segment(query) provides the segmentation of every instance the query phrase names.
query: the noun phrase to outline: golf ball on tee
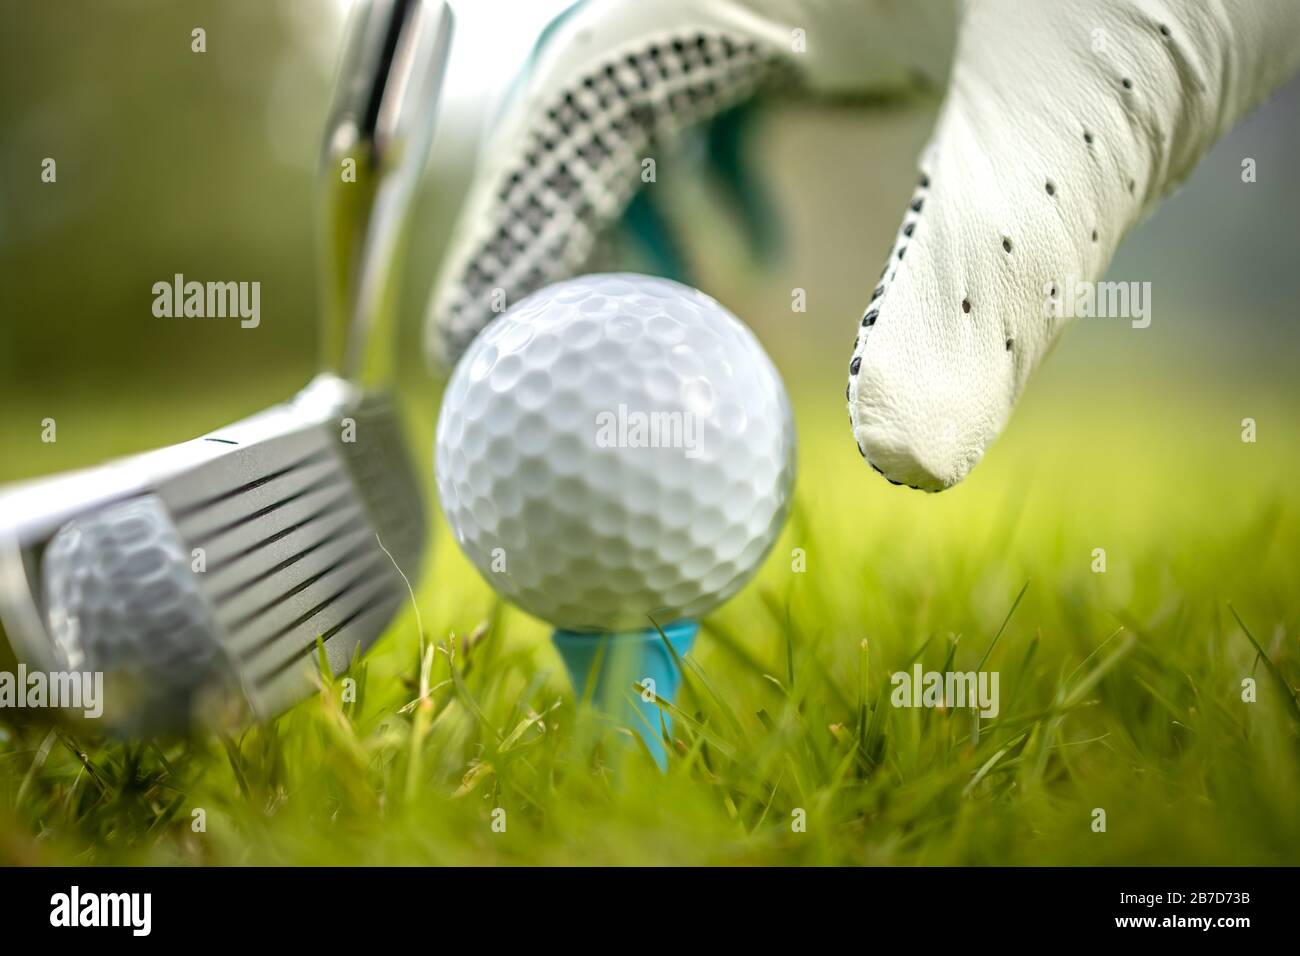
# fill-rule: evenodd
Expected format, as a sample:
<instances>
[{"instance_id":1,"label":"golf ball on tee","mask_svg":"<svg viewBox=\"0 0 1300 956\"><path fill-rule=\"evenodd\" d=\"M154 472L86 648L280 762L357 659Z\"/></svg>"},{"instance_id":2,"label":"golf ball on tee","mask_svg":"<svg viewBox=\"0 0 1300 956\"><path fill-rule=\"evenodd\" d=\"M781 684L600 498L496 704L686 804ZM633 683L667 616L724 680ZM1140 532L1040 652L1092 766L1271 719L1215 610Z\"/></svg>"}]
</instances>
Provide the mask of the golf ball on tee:
<instances>
[{"instance_id":1,"label":"golf ball on tee","mask_svg":"<svg viewBox=\"0 0 1300 956\"><path fill-rule=\"evenodd\" d=\"M516 304L480 333L457 365L446 390L436 433L435 470L443 511L461 548L498 593L554 626L577 631L618 631L698 617L732 596L754 573L781 530L793 489L795 440L790 403L777 371L750 330L711 297L676 282L637 274L588 275L546 287Z\"/></svg>"}]
</instances>

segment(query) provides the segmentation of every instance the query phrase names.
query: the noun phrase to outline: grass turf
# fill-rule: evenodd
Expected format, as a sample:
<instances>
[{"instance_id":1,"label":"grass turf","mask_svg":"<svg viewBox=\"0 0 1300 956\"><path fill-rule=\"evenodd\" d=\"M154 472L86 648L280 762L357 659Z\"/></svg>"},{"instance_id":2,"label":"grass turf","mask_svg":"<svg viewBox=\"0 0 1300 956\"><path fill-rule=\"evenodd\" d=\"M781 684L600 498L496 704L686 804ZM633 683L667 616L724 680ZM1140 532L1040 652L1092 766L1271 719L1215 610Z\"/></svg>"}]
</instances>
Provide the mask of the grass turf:
<instances>
[{"instance_id":1,"label":"grass turf","mask_svg":"<svg viewBox=\"0 0 1300 956\"><path fill-rule=\"evenodd\" d=\"M672 766L662 775L622 732L575 703L544 626L495 601L439 524L432 559L416 589L424 635L410 610L355 672L359 699L345 704L337 681L275 722L234 735L123 745L25 723L0 723L0 863L903 864L1294 864L1300 861L1300 717L1292 690L1300 673L1295 568L1300 565L1300 447L1286 400L1253 398L1247 411L1223 392L1131 381L1104 396L1048 387L1019 410L1010 430L966 484L937 497L888 486L858 461L833 383L791 382L800 421L799 506L757 581L704 622L675 721ZM891 707L889 675L920 660L927 670L987 668L1000 674L999 716ZM1260 443L1242 443L1239 420L1248 413L1262 422ZM134 429L131 442L179 438L172 422L155 437ZM1258 681L1258 702L1242 702L1242 680ZM66 453L91 461L105 450L84 445ZM1094 572L1095 548L1106 549L1106 573ZM1095 809L1106 811L1106 832L1093 832ZM415 426L428 442L433 411ZM791 570L796 547L806 570Z\"/></svg>"}]
</instances>

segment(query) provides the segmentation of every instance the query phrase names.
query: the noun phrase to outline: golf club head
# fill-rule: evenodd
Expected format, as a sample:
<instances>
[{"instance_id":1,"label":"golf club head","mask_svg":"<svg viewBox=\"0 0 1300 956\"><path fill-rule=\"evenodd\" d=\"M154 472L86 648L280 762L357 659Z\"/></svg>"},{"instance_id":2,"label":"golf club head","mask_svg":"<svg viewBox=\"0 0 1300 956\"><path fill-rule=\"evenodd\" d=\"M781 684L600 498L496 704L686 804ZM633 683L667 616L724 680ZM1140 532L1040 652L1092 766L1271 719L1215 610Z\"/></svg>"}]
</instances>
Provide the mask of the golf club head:
<instances>
[{"instance_id":1,"label":"golf club head","mask_svg":"<svg viewBox=\"0 0 1300 956\"><path fill-rule=\"evenodd\" d=\"M381 328L397 266L399 239L429 143L450 41L450 10L441 0L359 0L351 15L323 153L327 294L323 325L324 371L292 401L193 441L95 468L0 490L0 634L26 665L47 671L104 673L108 724L126 734L179 730L233 709L269 717L311 691L323 665L338 675L382 633L406 599L425 547L428 517L395 404L388 392L361 386L376 356L394 351L391 330ZM344 159L354 162L356 176L338 175Z\"/></svg>"},{"instance_id":2,"label":"golf club head","mask_svg":"<svg viewBox=\"0 0 1300 956\"><path fill-rule=\"evenodd\" d=\"M276 714L315 687L322 663L338 675L383 632L409 595L405 577L416 574L426 536L422 497L391 403L331 376L321 376L291 401L193 441L79 472L17 485L0 495L0 616L15 652L30 667L52 672L101 672L106 680L106 719L116 731L131 733L179 730L235 707L262 718Z\"/></svg>"}]
</instances>

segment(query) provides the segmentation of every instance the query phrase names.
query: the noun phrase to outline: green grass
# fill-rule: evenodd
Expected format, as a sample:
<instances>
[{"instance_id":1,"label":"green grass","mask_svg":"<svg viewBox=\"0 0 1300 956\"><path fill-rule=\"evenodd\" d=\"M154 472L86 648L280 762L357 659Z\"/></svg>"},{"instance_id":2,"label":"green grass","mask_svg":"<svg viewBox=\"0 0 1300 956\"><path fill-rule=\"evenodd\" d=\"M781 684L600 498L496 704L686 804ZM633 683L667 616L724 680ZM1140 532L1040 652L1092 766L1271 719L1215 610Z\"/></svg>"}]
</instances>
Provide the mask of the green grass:
<instances>
[{"instance_id":1,"label":"green grass","mask_svg":"<svg viewBox=\"0 0 1300 956\"><path fill-rule=\"evenodd\" d=\"M831 382L792 382L800 417L799 506L754 584L706 621L690 662L669 771L662 775L622 732L577 706L543 625L495 601L438 525L432 561L417 586L424 636L409 611L357 671L360 699L344 704L336 682L273 723L229 737L124 745L30 725L0 724L0 863L903 864L1300 864L1300 723L1292 690L1299 682L1300 443L1290 401L1252 397L1245 411L1229 389L1130 382L1100 397L1074 383L1042 386L967 484L937 497L887 486L858 460ZM976 668L1000 672L1001 714L979 722L969 713L890 707L889 674L919 660L930 670ZM1260 443L1241 443L1239 420L1249 413L1260 421ZM1258 680L1258 702L1241 701L1244 677ZM1093 573L1093 548L1106 548L1107 572ZM804 549L806 572L791 571L791 549ZM1106 810L1106 833L1092 832L1094 807ZM193 832L194 810L206 812L206 832ZM505 832L493 832L495 809L505 809ZM791 828L795 810L806 813L806 832ZM154 429L175 439L174 421Z\"/></svg>"}]
</instances>

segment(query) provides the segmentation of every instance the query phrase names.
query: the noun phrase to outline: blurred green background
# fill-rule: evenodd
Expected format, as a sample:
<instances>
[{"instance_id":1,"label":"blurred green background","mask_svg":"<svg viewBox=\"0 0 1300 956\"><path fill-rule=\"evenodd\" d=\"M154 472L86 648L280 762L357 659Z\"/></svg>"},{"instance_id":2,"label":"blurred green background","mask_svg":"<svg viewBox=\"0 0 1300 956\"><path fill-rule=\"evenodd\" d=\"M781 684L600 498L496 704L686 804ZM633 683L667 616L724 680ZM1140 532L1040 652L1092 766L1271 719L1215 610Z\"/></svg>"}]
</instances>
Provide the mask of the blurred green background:
<instances>
[{"instance_id":1,"label":"blurred green background","mask_svg":"<svg viewBox=\"0 0 1300 956\"><path fill-rule=\"evenodd\" d=\"M315 225L315 165L346 2L339 0L195 2L75 0L55 6L0 4L0 62L6 64L0 118L0 402L4 408L0 480L95 460L75 424L79 410L119 402L134 410L107 444L124 452L146 447L158 434L135 417L165 406L164 439L180 440L284 396L313 371L320 294ZM1152 327L1133 331L1122 322L1081 322L1038 377L1037 390L1065 384L1081 399L1139 379L1198 389L1206 380L1240 380L1243 395L1293 393L1300 285L1295 231L1300 201L1291 173L1300 144L1300 83L1293 83L1216 147L1178 196L1122 246L1109 277L1153 283ZM725 209L714 206L688 158L662 158L659 194L682 213L684 233L701 268L695 280L752 323L790 376L837 371L871 281L893 238L934 111L900 106L868 113L780 107L764 115L754 160L774 190L789 255L776 268L753 269ZM507 81L550 4L481 0L461 7L461 57L453 61L448 101L418 203L400 304L409 369L419 370L418 326L443 242L472 163L482 108ZM263 324L248 330L231 321L163 319L151 315L152 284L178 273L200 280L260 280ZM67 425L57 447L39 445L39 422L47 414ZM809 312L789 312L790 288L809 289ZM207 53L190 52L190 29L207 29ZM1257 160L1258 182L1241 183L1241 158ZM45 157L57 160L57 184L40 182Z\"/></svg>"},{"instance_id":2,"label":"blurred green background","mask_svg":"<svg viewBox=\"0 0 1300 956\"><path fill-rule=\"evenodd\" d=\"M843 410L848 343L909 196L934 105L883 105L871 112L776 105L761 116L753 159L773 191L788 255L760 270L686 154L661 160L658 185L699 267L695 280L754 326L786 378L800 425L799 509L757 583L707 621L696 656L719 693L697 693L689 707L712 730L684 727L692 764L662 779L642 766L619 782L589 772L563 673L539 623L498 605L440 527L417 593L430 641L491 623L466 684L482 720L459 692L439 691L427 716L398 712L412 698L420 636L408 614L370 659L370 698L344 719L329 694L232 746L207 739L157 762L147 749L89 744L89 763L35 731L15 730L0 750L0 860L162 862L1297 862L1298 726L1226 605L1231 600L1294 687L1300 653L1295 571L1300 555L1299 196L1293 174L1300 147L1300 82L1293 82L1213 149L1178 195L1123 243L1108 278L1153 283L1152 325L1081 320L1031 382L1004 436L964 484L937 497L890 487L860 463ZM80 2L0 5L0 480L30 477L194 436L287 396L313 373L319 303L314 169L345 5L318 0ZM401 294L403 393L426 475L440 386L422 365L418 329L445 235L470 170L485 103L509 81L549 4L473 0L461 20L463 49L417 207ZM870 684L871 713L884 675L919 653L928 665L974 667L1027 580L1031 584L990 661L1004 673L1005 717L968 742L964 718L889 711L855 725L854 697ZM179 271L189 278L262 281L262 324L154 318L151 285ZM483 823L493 805L522 810L516 838L496 840ZM199 803L223 821L206 841L189 833L187 808ZM1086 815L1097 804L1115 808L1112 840L1093 840ZM826 822L795 841L784 824L793 805ZM552 714L513 751L501 744L521 721ZM1253 673L1262 683L1258 710L1241 705L1238 682ZM809 573L791 574L789 548L808 550ZM1108 574L1090 573L1091 550L1108 548ZM208 53L190 53L190 29L206 27ZM808 313L790 311L791 288L808 289ZM44 417L60 422L56 445L39 441ZM58 184L40 183L44 157L58 160ZM1240 441L1244 417L1257 419L1258 443ZM1258 182L1240 181L1244 157L1257 161Z\"/></svg>"}]
</instances>

